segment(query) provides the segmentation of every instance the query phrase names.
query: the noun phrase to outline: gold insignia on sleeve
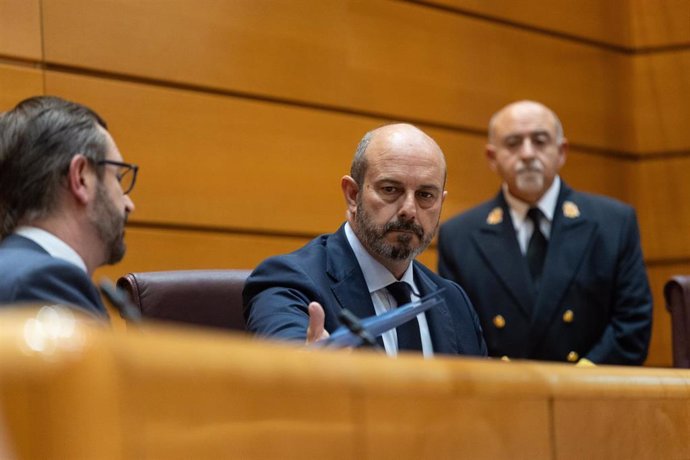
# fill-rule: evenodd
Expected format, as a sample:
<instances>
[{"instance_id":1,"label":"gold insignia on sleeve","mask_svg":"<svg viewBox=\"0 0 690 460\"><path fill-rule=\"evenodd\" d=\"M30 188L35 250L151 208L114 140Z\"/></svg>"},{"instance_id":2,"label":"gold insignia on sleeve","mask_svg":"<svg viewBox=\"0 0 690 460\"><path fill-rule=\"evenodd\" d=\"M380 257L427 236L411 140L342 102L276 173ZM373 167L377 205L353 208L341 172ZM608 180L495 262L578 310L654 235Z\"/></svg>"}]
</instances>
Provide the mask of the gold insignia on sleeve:
<instances>
[{"instance_id":1,"label":"gold insignia on sleeve","mask_svg":"<svg viewBox=\"0 0 690 460\"><path fill-rule=\"evenodd\" d=\"M574 203L570 201L565 201L562 206L563 213L565 217L570 218L576 218L580 216L580 212L578 206Z\"/></svg>"},{"instance_id":2,"label":"gold insignia on sleeve","mask_svg":"<svg viewBox=\"0 0 690 460\"><path fill-rule=\"evenodd\" d=\"M486 222L491 225L495 225L501 223L503 220L503 212L502 208L498 207L494 207L496 208L492 209L487 218Z\"/></svg>"}]
</instances>

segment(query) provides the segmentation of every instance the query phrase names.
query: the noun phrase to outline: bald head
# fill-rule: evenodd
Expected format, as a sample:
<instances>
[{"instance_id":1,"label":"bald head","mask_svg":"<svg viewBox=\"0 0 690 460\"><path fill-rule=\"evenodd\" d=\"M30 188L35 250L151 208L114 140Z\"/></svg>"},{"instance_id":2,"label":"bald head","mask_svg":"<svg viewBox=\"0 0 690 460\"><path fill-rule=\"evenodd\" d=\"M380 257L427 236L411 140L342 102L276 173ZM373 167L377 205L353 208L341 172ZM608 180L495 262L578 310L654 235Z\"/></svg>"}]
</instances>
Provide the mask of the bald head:
<instances>
[{"instance_id":1,"label":"bald head","mask_svg":"<svg viewBox=\"0 0 690 460\"><path fill-rule=\"evenodd\" d=\"M531 101L520 101L511 104L498 111L492 118L489 125L489 141L486 147L486 152L490 168L501 176L509 191L513 196L526 203L536 204L551 186L565 162L567 150L567 141L564 137L561 124L554 112L542 104Z\"/></svg>"},{"instance_id":2,"label":"bald head","mask_svg":"<svg viewBox=\"0 0 690 460\"><path fill-rule=\"evenodd\" d=\"M414 126L400 123L383 126L367 133L360 142L352 164L351 175L342 178L341 184L348 208L348 222L359 240L370 254L399 279L414 258L430 244L438 227L442 204L445 197L446 162L441 149L433 139Z\"/></svg>"},{"instance_id":3,"label":"bald head","mask_svg":"<svg viewBox=\"0 0 690 460\"><path fill-rule=\"evenodd\" d=\"M518 120L536 116L545 118L552 129L557 143L559 144L563 141L564 135L562 125L557 115L549 108L539 102L527 100L522 100L510 104L502 108L491 117L488 128L488 139L490 143L495 145L498 141L496 137L498 127L509 123L513 120Z\"/></svg>"},{"instance_id":4,"label":"bald head","mask_svg":"<svg viewBox=\"0 0 690 460\"><path fill-rule=\"evenodd\" d=\"M418 128L410 124L402 123L396 123L382 126L366 133L359 143L351 167L350 176L354 179L358 186L362 187L368 164L371 159L367 152L372 151L376 154L392 151L403 153L412 153L416 151L425 151L432 155L437 156L443 166L444 182L446 177L446 165L443 153L437 143L429 136Z\"/></svg>"}]
</instances>

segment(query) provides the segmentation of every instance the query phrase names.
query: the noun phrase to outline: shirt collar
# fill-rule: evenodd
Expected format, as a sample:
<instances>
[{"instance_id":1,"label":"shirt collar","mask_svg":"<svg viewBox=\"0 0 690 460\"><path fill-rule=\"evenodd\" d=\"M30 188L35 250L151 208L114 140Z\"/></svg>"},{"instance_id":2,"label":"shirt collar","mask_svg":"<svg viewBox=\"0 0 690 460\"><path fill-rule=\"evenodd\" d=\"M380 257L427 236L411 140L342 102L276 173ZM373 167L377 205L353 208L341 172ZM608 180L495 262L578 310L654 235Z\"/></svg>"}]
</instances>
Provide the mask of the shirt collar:
<instances>
[{"instance_id":1,"label":"shirt collar","mask_svg":"<svg viewBox=\"0 0 690 460\"><path fill-rule=\"evenodd\" d=\"M552 184L537 203L536 205L540 210L548 221L552 223L560 189L561 181L559 176L556 176ZM527 213L531 206L515 197L510 193L506 184L503 184L503 193L512 215L515 225L517 226L526 219Z\"/></svg>"},{"instance_id":2,"label":"shirt collar","mask_svg":"<svg viewBox=\"0 0 690 460\"><path fill-rule=\"evenodd\" d=\"M370 294L384 288L394 282L398 281L391 272L373 257L362 244L356 235L348 222L345 223L345 235L353 251L364 276L366 284ZM400 280L409 284L412 288L414 292L418 292L414 282L413 269L413 265L411 262Z\"/></svg>"},{"instance_id":3,"label":"shirt collar","mask_svg":"<svg viewBox=\"0 0 690 460\"><path fill-rule=\"evenodd\" d=\"M30 226L21 226L16 229L14 233L26 238L37 244L53 257L61 259L71 263L77 266L87 273L87 269L83 260L75 250L63 241L51 233L39 228Z\"/></svg>"}]
</instances>

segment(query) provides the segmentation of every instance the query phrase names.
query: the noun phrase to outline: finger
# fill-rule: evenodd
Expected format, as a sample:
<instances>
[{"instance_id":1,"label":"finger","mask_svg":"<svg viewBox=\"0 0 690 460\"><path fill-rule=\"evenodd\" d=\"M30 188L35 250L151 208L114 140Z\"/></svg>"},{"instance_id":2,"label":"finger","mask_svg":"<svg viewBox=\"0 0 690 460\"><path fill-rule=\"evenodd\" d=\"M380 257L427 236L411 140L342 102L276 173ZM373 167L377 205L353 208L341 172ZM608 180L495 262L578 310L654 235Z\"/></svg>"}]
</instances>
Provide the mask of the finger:
<instances>
[{"instance_id":1,"label":"finger","mask_svg":"<svg viewBox=\"0 0 690 460\"><path fill-rule=\"evenodd\" d=\"M309 324L307 334L306 343L309 344L328 337L329 335L324 326L325 320L325 313L322 306L317 302L311 302L308 307L309 317Z\"/></svg>"}]
</instances>

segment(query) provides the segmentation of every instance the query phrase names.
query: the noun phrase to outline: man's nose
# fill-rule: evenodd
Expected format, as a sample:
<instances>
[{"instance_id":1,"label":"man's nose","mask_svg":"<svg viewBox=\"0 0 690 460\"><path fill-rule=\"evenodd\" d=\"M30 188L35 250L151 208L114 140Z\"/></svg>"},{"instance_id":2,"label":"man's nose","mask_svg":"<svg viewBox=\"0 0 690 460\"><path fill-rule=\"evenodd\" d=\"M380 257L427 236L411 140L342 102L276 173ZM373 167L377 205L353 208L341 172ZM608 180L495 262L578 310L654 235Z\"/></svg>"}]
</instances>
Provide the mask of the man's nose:
<instances>
[{"instance_id":1,"label":"man's nose","mask_svg":"<svg viewBox=\"0 0 690 460\"><path fill-rule=\"evenodd\" d=\"M401 205L399 210L398 215L405 220L413 220L416 216L417 206L416 197L414 191L410 191L403 196Z\"/></svg>"},{"instance_id":2,"label":"man's nose","mask_svg":"<svg viewBox=\"0 0 690 460\"><path fill-rule=\"evenodd\" d=\"M525 159L529 159L534 157L536 152L534 146L530 138L525 138L522 143L520 150L520 154L521 158Z\"/></svg>"},{"instance_id":3,"label":"man's nose","mask_svg":"<svg viewBox=\"0 0 690 460\"><path fill-rule=\"evenodd\" d=\"M123 195L125 202L125 209L127 213L131 213L135 210L135 206L132 200L129 195Z\"/></svg>"}]
</instances>

